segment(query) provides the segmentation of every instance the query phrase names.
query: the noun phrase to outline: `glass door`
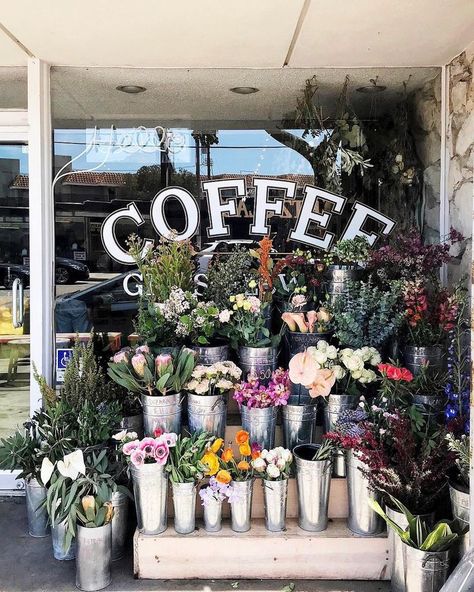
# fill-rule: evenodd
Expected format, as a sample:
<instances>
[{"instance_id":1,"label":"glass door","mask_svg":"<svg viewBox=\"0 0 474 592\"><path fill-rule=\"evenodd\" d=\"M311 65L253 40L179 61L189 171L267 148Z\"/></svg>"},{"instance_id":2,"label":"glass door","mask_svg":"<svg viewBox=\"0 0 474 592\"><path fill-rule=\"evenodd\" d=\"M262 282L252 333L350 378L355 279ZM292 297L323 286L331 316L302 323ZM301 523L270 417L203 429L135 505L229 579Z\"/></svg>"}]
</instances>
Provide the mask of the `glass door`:
<instances>
[{"instance_id":1,"label":"glass door","mask_svg":"<svg viewBox=\"0 0 474 592\"><path fill-rule=\"evenodd\" d=\"M30 416L30 380L29 261L30 246L29 235L29 200L28 153L26 144L4 144L0 145L0 439L8 437ZM22 488L22 483L15 480L15 475L0 471L0 490Z\"/></svg>"}]
</instances>

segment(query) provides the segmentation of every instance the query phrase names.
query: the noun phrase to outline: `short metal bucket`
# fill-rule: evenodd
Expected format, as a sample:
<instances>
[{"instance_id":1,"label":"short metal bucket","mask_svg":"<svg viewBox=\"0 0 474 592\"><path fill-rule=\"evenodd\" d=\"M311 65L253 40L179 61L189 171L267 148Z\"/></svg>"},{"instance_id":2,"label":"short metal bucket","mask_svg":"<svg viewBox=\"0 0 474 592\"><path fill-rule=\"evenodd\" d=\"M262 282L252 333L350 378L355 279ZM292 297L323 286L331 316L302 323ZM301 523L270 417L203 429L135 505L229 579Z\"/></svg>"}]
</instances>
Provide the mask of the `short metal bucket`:
<instances>
[{"instance_id":1,"label":"short metal bucket","mask_svg":"<svg viewBox=\"0 0 474 592\"><path fill-rule=\"evenodd\" d=\"M349 265L332 265L325 271L325 287L331 303L334 303L337 297L347 292L349 288L349 283L353 281L359 281L365 278L365 269Z\"/></svg>"},{"instance_id":2,"label":"short metal bucket","mask_svg":"<svg viewBox=\"0 0 474 592\"><path fill-rule=\"evenodd\" d=\"M352 450L346 451L347 473L348 503L349 508L348 521L348 526L350 530L356 534L363 536L372 536L381 533L384 527L384 521L369 505L369 498L374 498L380 502L380 495L369 488L369 484L366 478L360 470L364 465L357 457Z\"/></svg>"},{"instance_id":3,"label":"short metal bucket","mask_svg":"<svg viewBox=\"0 0 474 592\"><path fill-rule=\"evenodd\" d=\"M288 400L288 405L307 405L315 402L314 398L310 397L309 391L306 387L300 384L296 384L290 381L290 394Z\"/></svg>"},{"instance_id":4,"label":"short metal bucket","mask_svg":"<svg viewBox=\"0 0 474 592\"><path fill-rule=\"evenodd\" d=\"M354 395L340 394L330 394L328 398L328 402L324 410L324 428L326 433L334 430L342 412L353 409L357 406L357 399ZM333 475L336 477L346 477L346 467L345 456L343 452L340 451L335 454L333 461Z\"/></svg>"},{"instance_id":5,"label":"short metal bucket","mask_svg":"<svg viewBox=\"0 0 474 592\"><path fill-rule=\"evenodd\" d=\"M203 507L203 513L204 529L208 532L217 532L221 530L222 526L222 501L216 500L208 500Z\"/></svg>"},{"instance_id":6,"label":"short metal bucket","mask_svg":"<svg viewBox=\"0 0 474 592\"><path fill-rule=\"evenodd\" d=\"M468 491L466 492L456 487L450 483L449 486L449 491L452 511L454 518L458 520L465 526L469 526L470 502L470 495Z\"/></svg>"},{"instance_id":7,"label":"short metal bucket","mask_svg":"<svg viewBox=\"0 0 474 592\"><path fill-rule=\"evenodd\" d=\"M142 534L155 535L165 531L167 527L167 502L168 480L163 466L153 463L151 464L145 464L140 467L131 466L131 473L132 477L138 529Z\"/></svg>"},{"instance_id":8,"label":"short metal bucket","mask_svg":"<svg viewBox=\"0 0 474 592\"><path fill-rule=\"evenodd\" d=\"M65 543L67 531L66 526L66 522L62 522L52 527L51 528L53 555L56 560L63 561L67 561L75 559L76 555L76 544L74 538L67 549Z\"/></svg>"},{"instance_id":9,"label":"short metal bucket","mask_svg":"<svg viewBox=\"0 0 474 592\"><path fill-rule=\"evenodd\" d=\"M76 586L81 590L87 592L91 592L103 589L109 585L111 581L111 560L112 538L112 527L110 522L102 527L93 528L89 528L78 525L76 537L77 546L76 551Z\"/></svg>"},{"instance_id":10,"label":"short metal bucket","mask_svg":"<svg viewBox=\"0 0 474 592\"><path fill-rule=\"evenodd\" d=\"M112 494L111 500L114 510L114 515L112 519L112 562L122 558L125 553L125 547L127 542L128 524L129 497L124 493L117 491Z\"/></svg>"},{"instance_id":11,"label":"short metal bucket","mask_svg":"<svg viewBox=\"0 0 474 592\"><path fill-rule=\"evenodd\" d=\"M142 400L144 424L145 435L150 436L154 436L154 431L158 428L165 432L173 432L180 435L181 429L182 403L183 395L180 393L163 396L156 396L142 395L141 400Z\"/></svg>"},{"instance_id":12,"label":"short metal bucket","mask_svg":"<svg viewBox=\"0 0 474 592\"><path fill-rule=\"evenodd\" d=\"M283 427L284 447L293 450L295 446L302 444L307 444L312 442L315 434L317 410L316 404L308 405L286 405L282 407Z\"/></svg>"},{"instance_id":13,"label":"short metal bucket","mask_svg":"<svg viewBox=\"0 0 474 592\"><path fill-rule=\"evenodd\" d=\"M439 371L443 365L443 347L436 345L434 346L417 347L415 346L405 346L403 351L404 365L415 375L419 373L424 365L428 364L428 368L434 372Z\"/></svg>"},{"instance_id":14,"label":"short metal bucket","mask_svg":"<svg viewBox=\"0 0 474 592\"><path fill-rule=\"evenodd\" d=\"M319 532L327 529L328 521L328 511L331 480L331 460L311 461L318 449L318 445L312 444L297 446L293 451L296 463L296 473L298 497L298 521L299 527L306 531Z\"/></svg>"},{"instance_id":15,"label":"short metal bucket","mask_svg":"<svg viewBox=\"0 0 474 592\"><path fill-rule=\"evenodd\" d=\"M288 480L285 479L277 481L267 480L262 480L264 492L265 525L267 530L271 532L278 532L286 530L286 517L288 490Z\"/></svg>"},{"instance_id":16,"label":"short metal bucket","mask_svg":"<svg viewBox=\"0 0 474 592\"><path fill-rule=\"evenodd\" d=\"M422 551L404 544L403 545L403 550L405 562L405 592L439 592L448 578L449 568L450 563L449 558L449 551L439 552L432 552Z\"/></svg>"},{"instance_id":17,"label":"short metal bucket","mask_svg":"<svg viewBox=\"0 0 474 592\"><path fill-rule=\"evenodd\" d=\"M234 490L235 496L231 504L231 527L234 532L247 532L251 527L251 521L252 501L254 480L251 479L246 481L232 481L231 486Z\"/></svg>"},{"instance_id":18,"label":"short metal bucket","mask_svg":"<svg viewBox=\"0 0 474 592\"><path fill-rule=\"evenodd\" d=\"M214 435L219 438L224 438L225 434L227 407L227 395L222 394L209 396L210 395L198 395L190 392L187 397L188 405L188 426L191 434L203 432L207 432Z\"/></svg>"},{"instance_id":19,"label":"short metal bucket","mask_svg":"<svg viewBox=\"0 0 474 592\"><path fill-rule=\"evenodd\" d=\"M47 537L50 533L50 529L48 523L48 515L45 505L43 505L46 499L47 491L36 479L30 479L26 481L25 489L26 491L26 502L28 526L28 531L30 536L38 538Z\"/></svg>"},{"instance_id":20,"label":"short metal bucket","mask_svg":"<svg viewBox=\"0 0 474 592\"><path fill-rule=\"evenodd\" d=\"M331 337L332 333L328 332L324 333L306 333L294 331L288 331L287 336L289 354L290 358L299 353L312 346L316 346L319 341L329 341Z\"/></svg>"},{"instance_id":21,"label":"short metal bucket","mask_svg":"<svg viewBox=\"0 0 474 592\"><path fill-rule=\"evenodd\" d=\"M278 408L274 406L266 408L249 408L245 405L241 405L242 428L249 433L249 439L251 443L256 443L267 450L274 448L276 424Z\"/></svg>"},{"instance_id":22,"label":"short metal bucket","mask_svg":"<svg viewBox=\"0 0 474 592\"><path fill-rule=\"evenodd\" d=\"M201 365L209 366L215 363L229 360L229 345L220 345L218 346L193 346L192 348L197 354L197 363Z\"/></svg>"},{"instance_id":23,"label":"short metal bucket","mask_svg":"<svg viewBox=\"0 0 474 592\"><path fill-rule=\"evenodd\" d=\"M186 483L178 483L172 482L173 503L174 511L174 528L177 533L182 534L188 534L194 531L196 526L195 519L196 497L196 486L194 482Z\"/></svg>"},{"instance_id":24,"label":"short metal bucket","mask_svg":"<svg viewBox=\"0 0 474 592\"><path fill-rule=\"evenodd\" d=\"M142 413L136 415L128 416L123 417L121 421L119 426L122 430L125 429L129 432L133 432L137 433L138 439L142 439L144 435L144 419Z\"/></svg>"},{"instance_id":25,"label":"short metal bucket","mask_svg":"<svg viewBox=\"0 0 474 592\"><path fill-rule=\"evenodd\" d=\"M246 380L250 374L256 376L261 383L266 384L270 381L273 372L277 367L278 352L276 347L240 347L238 351L239 365L243 373L242 380Z\"/></svg>"},{"instance_id":26,"label":"short metal bucket","mask_svg":"<svg viewBox=\"0 0 474 592\"><path fill-rule=\"evenodd\" d=\"M427 421L431 420L439 422L444 422L444 413L447 400L446 396L444 394L440 395L425 395L417 394L413 396L413 404L419 410L421 414Z\"/></svg>"}]
</instances>

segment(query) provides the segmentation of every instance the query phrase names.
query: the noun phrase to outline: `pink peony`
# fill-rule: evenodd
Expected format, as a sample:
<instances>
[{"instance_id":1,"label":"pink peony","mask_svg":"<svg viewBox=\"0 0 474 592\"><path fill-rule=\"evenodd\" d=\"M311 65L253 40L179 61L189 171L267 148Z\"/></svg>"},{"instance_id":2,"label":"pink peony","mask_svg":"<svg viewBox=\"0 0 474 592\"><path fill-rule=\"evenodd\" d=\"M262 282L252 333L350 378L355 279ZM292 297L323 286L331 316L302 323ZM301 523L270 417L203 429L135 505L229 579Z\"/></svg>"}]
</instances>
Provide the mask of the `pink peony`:
<instances>
[{"instance_id":1,"label":"pink peony","mask_svg":"<svg viewBox=\"0 0 474 592\"><path fill-rule=\"evenodd\" d=\"M154 452L154 458L158 464L162 465L166 464L169 454L169 449L165 442L160 442L156 444Z\"/></svg>"},{"instance_id":2,"label":"pink peony","mask_svg":"<svg viewBox=\"0 0 474 592\"><path fill-rule=\"evenodd\" d=\"M139 467L145 464L145 456L144 452L138 449L135 449L130 456L130 459L132 463L135 467Z\"/></svg>"},{"instance_id":3,"label":"pink peony","mask_svg":"<svg viewBox=\"0 0 474 592\"><path fill-rule=\"evenodd\" d=\"M144 371L147 363L144 354L140 353L138 353L133 356L131 360L132 366L137 376L142 377L144 376Z\"/></svg>"},{"instance_id":4,"label":"pink peony","mask_svg":"<svg viewBox=\"0 0 474 592\"><path fill-rule=\"evenodd\" d=\"M139 444L139 440L135 440L128 442L123 445L122 450L123 454L127 455L127 456L131 455L132 452L138 448Z\"/></svg>"}]
</instances>

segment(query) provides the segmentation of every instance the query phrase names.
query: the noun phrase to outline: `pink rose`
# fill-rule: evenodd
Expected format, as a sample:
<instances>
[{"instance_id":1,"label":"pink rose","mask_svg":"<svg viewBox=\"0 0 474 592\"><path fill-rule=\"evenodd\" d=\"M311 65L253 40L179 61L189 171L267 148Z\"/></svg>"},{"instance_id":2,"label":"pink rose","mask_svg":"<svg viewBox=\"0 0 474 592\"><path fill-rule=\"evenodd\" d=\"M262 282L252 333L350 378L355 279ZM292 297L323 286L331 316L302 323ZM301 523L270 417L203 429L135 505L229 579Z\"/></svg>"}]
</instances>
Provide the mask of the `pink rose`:
<instances>
[{"instance_id":1,"label":"pink rose","mask_svg":"<svg viewBox=\"0 0 474 592\"><path fill-rule=\"evenodd\" d=\"M161 442L157 444L156 445L154 452L154 457L158 465L165 465L169 455L169 451L168 447L165 442Z\"/></svg>"},{"instance_id":2,"label":"pink rose","mask_svg":"<svg viewBox=\"0 0 474 592\"><path fill-rule=\"evenodd\" d=\"M172 356L169 354L159 354L155 359L155 365L157 374L160 376L164 375L168 369L172 364Z\"/></svg>"},{"instance_id":3,"label":"pink rose","mask_svg":"<svg viewBox=\"0 0 474 592\"><path fill-rule=\"evenodd\" d=\"M138 377L143 377L144 375L144 370L147 363L145 356L141 353L137 353L139 354L136 354L132 357L131 362L133 368Z\"/></svg>"},{"instance_id":4,"label":"pink rose","mask_svg":"<svg viewBox=\"0 0 474 592\"><path fill-rule=\"evenodd\" d=\"M139 467L143 465L145 461L145 456L144 452L138 449L135 449L130 456L130 459L132 463L135 467Z\"/></svg>"},{"instance_id":5,"label":"pink rose","mask_svg":"<svg viewBox=\"0 0 474 592\"><path fill-rule=\"evenodd\" d=\"M139 440L135 440L128 442L123 445L122 450L123 454L129 456L132 452L138 448L139 444Z\"/></svg>"}]
</instances>

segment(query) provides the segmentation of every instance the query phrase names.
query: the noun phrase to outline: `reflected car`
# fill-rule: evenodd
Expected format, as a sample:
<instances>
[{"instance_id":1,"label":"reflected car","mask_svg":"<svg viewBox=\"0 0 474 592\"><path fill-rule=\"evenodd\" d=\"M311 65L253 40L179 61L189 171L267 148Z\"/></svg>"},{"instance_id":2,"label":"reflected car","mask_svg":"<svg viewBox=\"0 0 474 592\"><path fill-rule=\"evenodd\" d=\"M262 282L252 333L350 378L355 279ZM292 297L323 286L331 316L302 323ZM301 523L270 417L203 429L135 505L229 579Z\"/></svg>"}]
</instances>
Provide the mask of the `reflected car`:
<instances>
[{"instance_id":1,"label":"reflected car","mask_svg":"<svg viewBox=\"0 0 474 592\"><path fill-rule=\"evenodd\" d=\"M13 282L17 279L20 279L25 287L29 286L29 271L28 267L21 265L17 264L5 263L0 263L0 285L5 287L6 289L11 290L13 286Z\"/></svg>"},{"instance_id":2,"label":"reflected car","mask_svg":"<svg viewBox=\"0 0 474 592\"><path fill-rule=\"evenodd\" d=\"M55 278L56 284L63 285L68 284L72 284L78 281L84 281L88 279L90 274L89 269L87 265L78 261L61 257L56 257Z\"/></svg>"}]
</instances>

